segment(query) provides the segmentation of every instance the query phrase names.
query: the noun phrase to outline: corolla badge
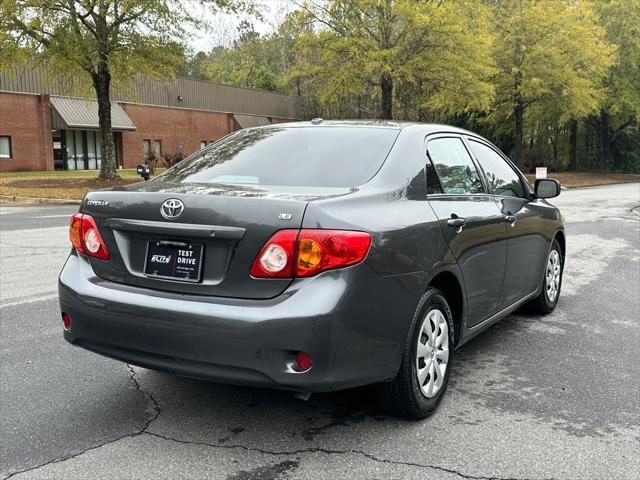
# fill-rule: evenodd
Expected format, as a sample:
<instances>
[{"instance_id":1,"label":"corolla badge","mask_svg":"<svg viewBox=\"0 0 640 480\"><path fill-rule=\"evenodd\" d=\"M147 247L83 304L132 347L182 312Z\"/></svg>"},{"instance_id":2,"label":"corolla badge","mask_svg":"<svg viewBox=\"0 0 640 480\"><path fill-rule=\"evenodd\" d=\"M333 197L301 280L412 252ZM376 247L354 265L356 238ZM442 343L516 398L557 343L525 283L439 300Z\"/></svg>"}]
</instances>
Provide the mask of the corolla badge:
<instances>
[{"instance_id":1,"label":"corolla badge","mask_svg":"<svg viewBox=\"0 0 640 480\"><path fill-rule=\"evenodd\" d=\"M161 215L165 218L171 220L178 218L184 211L185 207L182 201L178 199L169 199L164 201L160 209Z\"/></svg>"},{"instance_id":2,"label":"corolla badge","mask_svg":"<svg viewBox=\"0 0 640 480\"><path fill-rule=\"evenodd\" d=\"M90 199L86 201L87 206L93 206L108 207L109 203L108 201L102 200L92 199Z\"/></svg>"}]
</instances>

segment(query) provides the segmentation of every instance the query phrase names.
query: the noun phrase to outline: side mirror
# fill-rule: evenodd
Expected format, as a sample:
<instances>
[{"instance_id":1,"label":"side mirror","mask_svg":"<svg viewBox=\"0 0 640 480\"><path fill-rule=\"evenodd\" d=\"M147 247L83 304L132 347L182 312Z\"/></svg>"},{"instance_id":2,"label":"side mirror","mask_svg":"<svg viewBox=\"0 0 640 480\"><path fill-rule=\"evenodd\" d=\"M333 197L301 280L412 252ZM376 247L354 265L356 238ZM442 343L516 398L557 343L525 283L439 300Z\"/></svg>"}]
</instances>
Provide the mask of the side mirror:
<instances>
[{"instance_id":1,"label":"side mirror","mask_svg":"<svg viewBox=\"0 0 640 480\"><path fill-rule=\"evenodd\" d=\"M558 197L556 196L560 195L561 189L559 181L552 179L537 179L535 182L535 193L536 197L544 199Z\"/></svg>"}]
</instances>

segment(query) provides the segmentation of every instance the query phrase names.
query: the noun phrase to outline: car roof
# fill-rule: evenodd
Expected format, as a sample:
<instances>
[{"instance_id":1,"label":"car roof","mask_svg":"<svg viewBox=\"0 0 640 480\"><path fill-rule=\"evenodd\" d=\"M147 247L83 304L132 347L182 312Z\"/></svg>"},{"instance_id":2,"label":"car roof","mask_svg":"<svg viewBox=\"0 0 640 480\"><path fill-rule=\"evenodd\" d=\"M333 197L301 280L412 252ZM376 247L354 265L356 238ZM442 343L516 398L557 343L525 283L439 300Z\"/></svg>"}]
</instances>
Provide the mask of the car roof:
<instances>
[{"instance_id":1,"label":"car roof","mask_svg":"<svg viewBox=\"0 0 640 480\"><path fill-rule=\"evenodd\" d=\"M279 123L257 128L288 127L300 128L301 127L313 127L317 128L326 127L369 127L400 130L410 127L420 127L424 129L426 133L447 132L460 133L478 136L477 134L461 128L444 124L426 123L410 121L382 120L371 119L349 120L329 120L315 119L311 121L302 121Z\"/></svg>"}]
</instances>

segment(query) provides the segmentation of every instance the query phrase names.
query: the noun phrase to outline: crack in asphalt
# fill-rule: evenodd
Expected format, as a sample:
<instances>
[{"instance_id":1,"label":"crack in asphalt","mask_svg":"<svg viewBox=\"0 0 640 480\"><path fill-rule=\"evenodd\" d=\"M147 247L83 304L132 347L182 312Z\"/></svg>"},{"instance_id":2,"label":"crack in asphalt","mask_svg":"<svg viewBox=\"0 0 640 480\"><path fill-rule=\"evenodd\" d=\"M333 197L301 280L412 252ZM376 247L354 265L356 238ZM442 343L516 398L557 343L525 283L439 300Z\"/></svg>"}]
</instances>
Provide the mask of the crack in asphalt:
<instances>
[{"instance_id":1,"label":"crack in asphalt","mask_svg":"<svg viewBox=\"0 0 640 480\"><path fill-rule=\"evenodd\" d=\"M95 445L91 446L76 453L62 457L58 457L38 465L21 470L13 472L1 479L8 480L13 477L20 474L36 470L53 464L60 463L76 458L88 452L117 442L123 439L135 437L144 434L152 422L158 418L161 412L159 405L153 395L143 390L135 377L136 373L130 364L126 364L130 373L130 378L138 392L145 396L151 404L154 411L142 428L130 433L122 435L114 439Z\"/></svg>"},{"instance_id":2,"label":"crack in asphalt","mask_svg":"<svg viewBox=\"0 0 640 480\"><path fill-rule=\"evenodd\" d=\"M131 365L127 364L127 366L130 372L130 378L139 392L148 399L152 406L153 411L154 411L153 415L149 418L144 427L140 430L138 434L145 433L153 421L154 421L159 417L161 413L161 409L159 403L153 396L150 392L145 391L141 386L135 377L136 373Z\"/></svg>"},{"instance_id":3,"label":"crack in asphalt","mask_svg":"<svg viewBox=\"0 0 640 480\"><path fill-rule=\"evenodd\" d=\"M153 412L145 423L143 427L131 433L122 435L114 439L84 449L74 454L56 458L33 467L13 472L0 480L7 480L19 474L30 472L53 464L65 462L78 457L86 453L117 442L126 438L131 438L145 434L160 439L181 444L203 446L211 448L233 450L241 450L275 456L290 456L314 453L322 453L328 455L359 455L379 463L429 469L452 474L468 480L531 480L523 477L512 477L478 476L463 473L456 470L435 465L382 458L361 450L342 450L319 447L311 447L289 451L283 450L270 450L238 444L228 444L212 443L181 439L153 432L148 430L151 424L160 417L161 411L159 403L150 392L144 390L136 378L136 373L132 366L127 364L130 374L130 378L138 392L147 398ZM554 480L553 477L544 480Z\"/></svg>"},{"instance_id":4,"label":"crack in asphalt","mask_svg":"<svg viewBox=\"0 0 640 480\"><path fill-rule=\"evenodd\" d=\"M376 462L395 465L401 465L420 468L431 469L456 475L464 479L477 480L532 480L522 477L510 477L476 476L467 474L441 466L381 458L367 452L359 450L343 450L329 449L321 447L312 447L301 449L286 451L270 450L238 444L232 445L227 445L180 439L149 431L144 434L154 437L182 444L204 446L221 449L237 449L275 456L288 456L299 455L309 453L323 453L329 455L360 455ZM553 477L543 480L555 480Z\"/></svg>"}]
</instances>

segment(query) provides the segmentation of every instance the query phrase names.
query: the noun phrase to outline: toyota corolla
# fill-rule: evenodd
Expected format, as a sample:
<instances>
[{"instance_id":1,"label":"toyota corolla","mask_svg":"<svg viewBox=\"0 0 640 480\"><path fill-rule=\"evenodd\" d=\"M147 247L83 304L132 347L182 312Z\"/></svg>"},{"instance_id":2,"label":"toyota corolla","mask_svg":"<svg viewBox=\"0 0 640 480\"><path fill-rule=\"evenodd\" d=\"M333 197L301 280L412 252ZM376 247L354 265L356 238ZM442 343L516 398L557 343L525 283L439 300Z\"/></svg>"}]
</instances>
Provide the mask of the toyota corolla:
<instances>
[{"instance_id":1,"label":"toyota corolla","mask_svg":"<svg viewBox=\"0 0 640 480\"><path fill-rule=\"evenodd\" d=\"M565 246L562 214L545 200L561 193L557 180L539 179L533 189L510 160L486 140L473 133L444 125L368 121L332 122L320 120L240 130L208 146L152 180L87 194L69 228L73 248L58 280L65 339L75 345L132 364L211 381L321 393L375 383L381 403L394 415L420 419L432 413L445 393L456 349L522 305L543 314L555 309L560 293Z\"/></svg>"}]
</instances>

